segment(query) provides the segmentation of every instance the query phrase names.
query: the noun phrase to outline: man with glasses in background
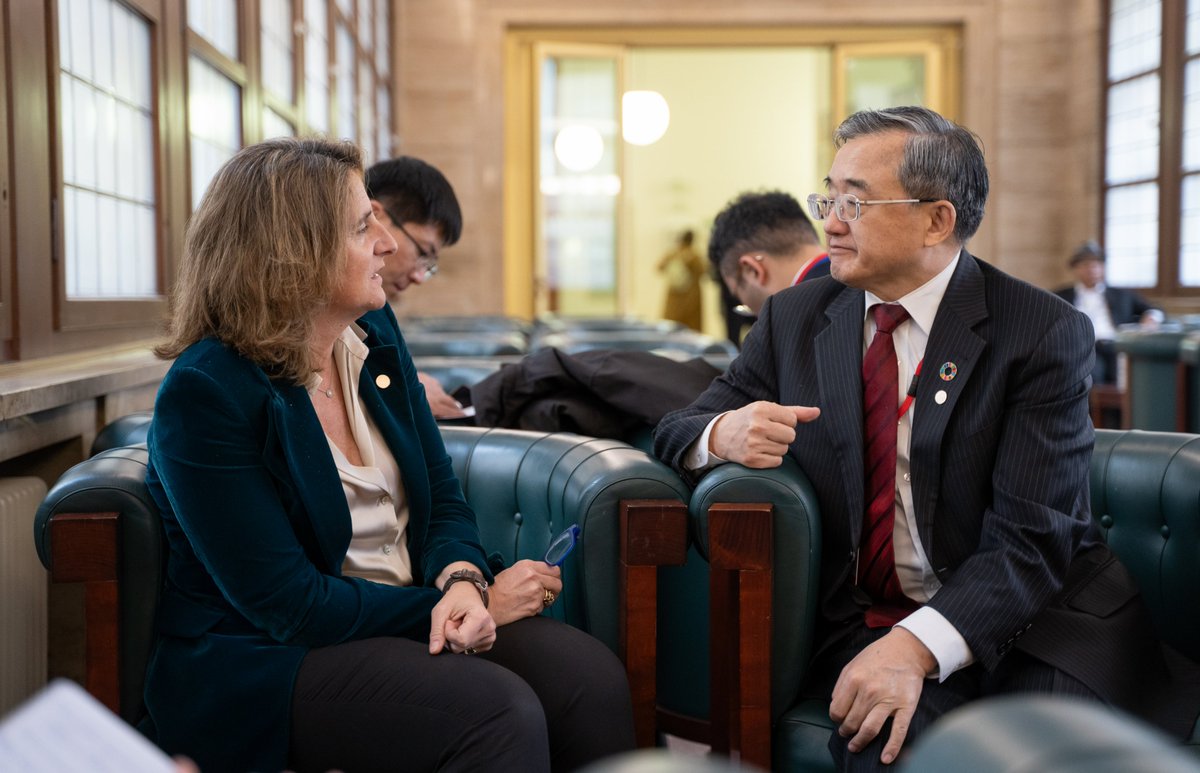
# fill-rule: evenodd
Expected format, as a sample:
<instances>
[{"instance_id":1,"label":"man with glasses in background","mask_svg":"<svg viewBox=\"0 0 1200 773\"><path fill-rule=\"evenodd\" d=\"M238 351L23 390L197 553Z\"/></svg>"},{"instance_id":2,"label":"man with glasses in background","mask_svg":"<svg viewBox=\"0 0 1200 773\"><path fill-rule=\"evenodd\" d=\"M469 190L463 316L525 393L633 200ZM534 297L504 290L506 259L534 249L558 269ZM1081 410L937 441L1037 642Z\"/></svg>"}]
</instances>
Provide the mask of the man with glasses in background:
<instances>
[{"instance_id":1,"label":"man with glasses in background","mask_svg":"<svg viewBox=\"0 0 1200 773\"><path fill-rule=\"evenodd\" d=\"M889 764L939 716L972 699L1004 692L1048 692L1082 697L1124 707L1183 736L1190 732L1200 699L1173 682L1132 578L1103 542L1089 509L1089 466L1094 438L1087 407L1093 356L1093 327L1084 313L970 255L963 247L982 221L989 181L982 150L973 133L922 107L854 113L835 132L836 155L823 193L807 199L826 234L832 274L777 293L766 301L737 359L691 406L666 416L656 429L655 452L692 481L713 465L729 461L757 468L775 467L789 453L804 471L820 500L822 540L817 628L805 696L831 700L831 751L840 768L866 771Z\"/></svg>"},{"instance_id":2,"label":"man with glasses in background","mask_svg":"<svg viewBox=\"0 0 1200 773\"><path fill-rule=\"evenodd\" d=\"M814 227L795 198L784 191L744 192L727 204L714 220L708 246L708 256L714 270L741 305L737 308L748 316L758 315L768 296L806 280L829 274L829 260Z\"/></svg>"},{"instance_id":3,"label":"man with glasses in background","mask_svg":"<svg viewBox=\"0 0 1200 773\"><path fill-rule=\"evenodd\" d=\"M462 229L462 214L453 188L441 172L429 164L413 157L403 156L377 163L367 170L365 183L376 218L390 230L398 245L397 250L388 257L381 273L384 290L390 302L395 303L409 286L422 284L437 274L440 249L452 245L459 239ZM427 374L418 372L418 377L425 389L427 399L435 416L440 419L459 418L465 415L460 403L450 396L436 380Z\"/></svg>"}]
</instances>

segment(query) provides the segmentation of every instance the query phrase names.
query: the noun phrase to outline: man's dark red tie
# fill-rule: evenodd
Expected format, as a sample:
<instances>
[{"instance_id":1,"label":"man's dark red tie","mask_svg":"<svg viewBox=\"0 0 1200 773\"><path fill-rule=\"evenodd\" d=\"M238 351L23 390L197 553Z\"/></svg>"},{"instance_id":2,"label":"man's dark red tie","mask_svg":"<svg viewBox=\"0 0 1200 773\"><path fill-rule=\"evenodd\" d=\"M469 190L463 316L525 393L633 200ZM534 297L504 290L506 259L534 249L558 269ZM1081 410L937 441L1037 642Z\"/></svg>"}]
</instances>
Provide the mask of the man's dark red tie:
<instances>
[{"instance_id":1,"label":"man's dark red tie","mask_svg":"<svg viewBox=\"0 0 1200 773\"><path fill-rule=\"evenodd\" d=\"M866 624L873 628L892 626L919 606L903 594L895 569L893 534L895 514L898 406L898 366L892 331L910 316L899 304L876 304L872 308L877 330L863 360L864 410L865 514L859 555L858 584L874 602L866 613Z\"/></svg>"}]
</instances>

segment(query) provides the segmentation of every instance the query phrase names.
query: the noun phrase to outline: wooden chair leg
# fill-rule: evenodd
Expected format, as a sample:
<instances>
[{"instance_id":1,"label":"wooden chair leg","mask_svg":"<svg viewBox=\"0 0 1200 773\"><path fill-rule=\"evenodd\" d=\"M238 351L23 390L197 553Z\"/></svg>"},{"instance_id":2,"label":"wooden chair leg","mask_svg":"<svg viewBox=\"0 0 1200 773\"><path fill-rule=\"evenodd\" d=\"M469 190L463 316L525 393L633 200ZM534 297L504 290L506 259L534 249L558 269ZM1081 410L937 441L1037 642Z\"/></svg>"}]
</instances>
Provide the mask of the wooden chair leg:
<instances>
[{"instance_id":1,"label":"wooden chair leg","mask_svg":"<svg viewBox=\"0 0 1200 773\"><path fill-rule=\"evenodd\" d=\"M772 545L773 509L770 504L722 504L714 504L709 511L709 557L711 569L711 656L712 682L711 735L713 752L739 756L742 763L771 769L770 667L773 564Z\"/></svg>"},{"instance_id":2,"label":"wooden chair leg","mask_svg":"<svg viewBox=\"0 0 1200 773\"><path fill-rule=\"evenodd\" d=\"M115 513L56 514L50 522L51 536L51 577L54 582L83 582L85 587L85 687L90 694L119 716L120 711L119 618L120 614L118 572L120 559L119 544L119 515Z\"/></svg>"},{"instance_id":3,"label":"wooden chair leg","mask_svg":"<svg viewBox=\"0 0 1200 773\"><path fill-rule=\"evenodd\" d=\"M632 695L636 738L639 747L655 746L657 612L657 571L659 566L681 565L686 561L687 543L687 508L683 502L672 500L627 500L620 504L619 632L620 654L625 665Z\"/></svg>"}]
</instances>

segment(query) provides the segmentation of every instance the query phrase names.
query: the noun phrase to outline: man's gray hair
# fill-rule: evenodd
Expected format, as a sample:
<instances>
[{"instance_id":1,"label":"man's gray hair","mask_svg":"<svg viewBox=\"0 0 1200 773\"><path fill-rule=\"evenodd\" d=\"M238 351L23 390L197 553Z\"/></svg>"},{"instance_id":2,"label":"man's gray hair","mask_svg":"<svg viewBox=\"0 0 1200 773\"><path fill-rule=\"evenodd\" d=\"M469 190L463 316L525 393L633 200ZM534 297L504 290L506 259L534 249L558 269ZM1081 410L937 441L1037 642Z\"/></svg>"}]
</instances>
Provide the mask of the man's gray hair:
<instances>
[{"instance_id":1,"label":"man's gray hair","mask_svg":"<svg viewBox=\"0 0 1200 773\"><path fill-rule=\"evenodd\" d=\"M924 107L908 106L856 112L844 120L834 133L835 146L841 148L846 142L862 136L893 131L909 133L898 175L900 184L910 198L950 200L956 210L955 237L963 244L976 232L982 220L989 187L988 174L980 141L974 133Z\"/></svg>"}]
</instances>

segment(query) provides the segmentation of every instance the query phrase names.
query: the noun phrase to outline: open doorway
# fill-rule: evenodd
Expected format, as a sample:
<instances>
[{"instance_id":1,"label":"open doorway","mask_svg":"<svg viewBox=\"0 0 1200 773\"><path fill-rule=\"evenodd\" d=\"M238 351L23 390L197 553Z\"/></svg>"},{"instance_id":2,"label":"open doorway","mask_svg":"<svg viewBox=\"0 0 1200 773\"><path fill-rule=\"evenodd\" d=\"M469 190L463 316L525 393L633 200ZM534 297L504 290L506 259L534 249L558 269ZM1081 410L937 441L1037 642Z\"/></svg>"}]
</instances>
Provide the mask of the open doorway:
<instances>
[{"instance_id":1,"label":"open doorway","mask_svg":"<svg viewBox=\"0 0 1200 773\"><path fill-rule=\"evenodd\" d=\"M920 103L954 118L958 106L957 27L903 29L699 30L516 30L509 33L506 61L505 289L507 313L528 316L545 313L661 315L670 277L656 267L684 230L695 231L695 250L704 256L713 216L733 197L744 190L781 189L799 198L820 189L832 158L831 129L855 108ZM656 94L670 111L667 130L656 140L644 145L622 138L631 116L630 92ZM721 336L724 330L716 283L702 277L703 332Z\"/></svg>"}]
</instances>

